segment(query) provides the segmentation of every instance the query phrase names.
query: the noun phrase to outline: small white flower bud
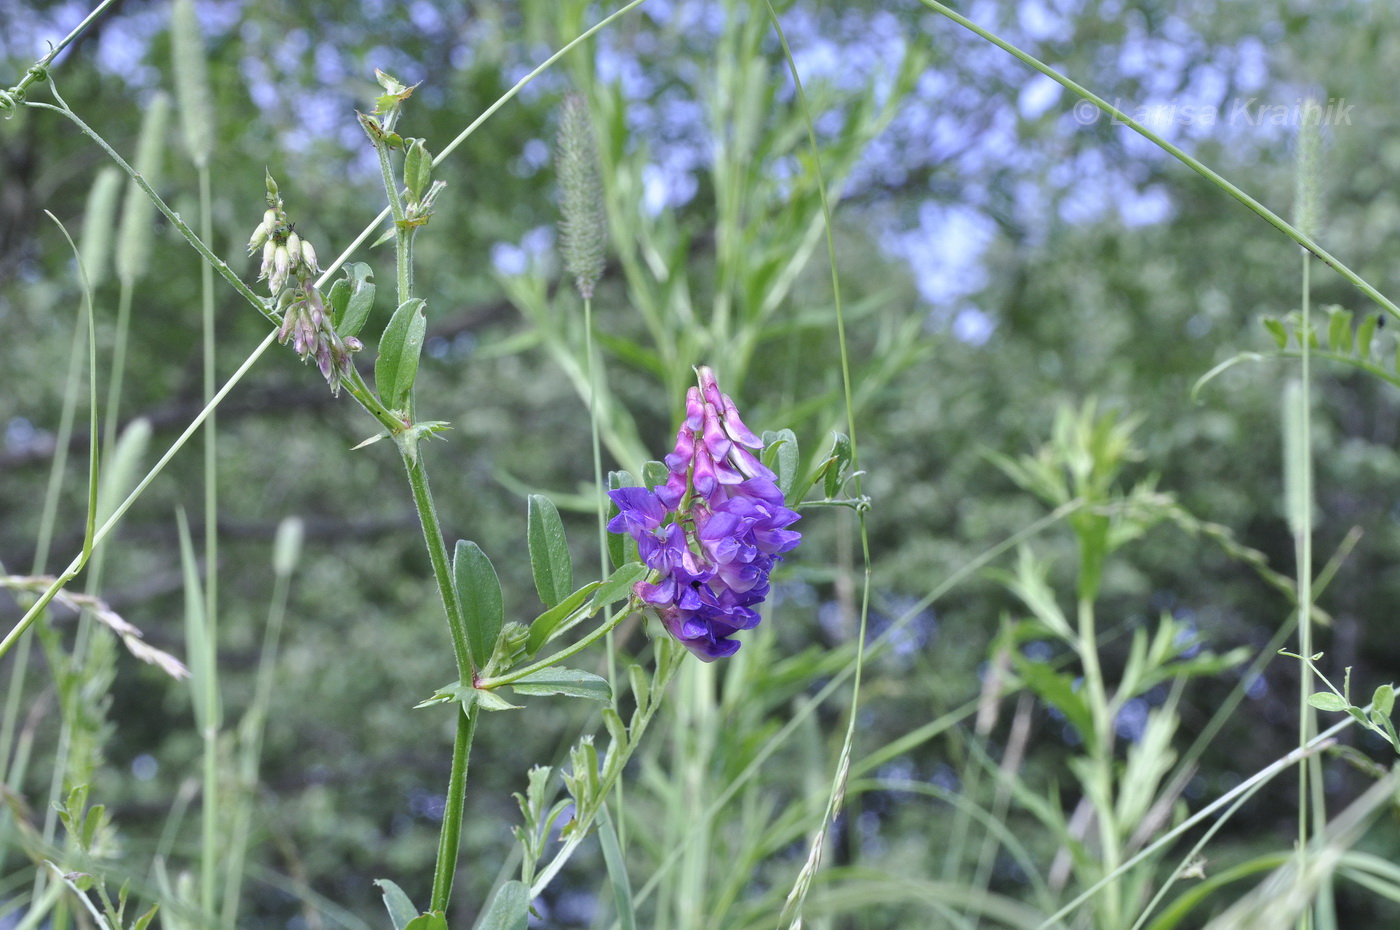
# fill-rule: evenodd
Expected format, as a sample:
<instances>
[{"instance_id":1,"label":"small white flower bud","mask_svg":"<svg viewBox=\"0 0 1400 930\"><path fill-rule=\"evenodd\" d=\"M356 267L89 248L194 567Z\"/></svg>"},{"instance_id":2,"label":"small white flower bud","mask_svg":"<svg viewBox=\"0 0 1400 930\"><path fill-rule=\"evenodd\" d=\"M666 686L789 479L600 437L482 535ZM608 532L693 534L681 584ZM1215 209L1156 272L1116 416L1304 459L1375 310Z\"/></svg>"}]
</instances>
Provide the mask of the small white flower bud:
<instances>
[{"instance_id":1,"label":"small white flower bud","mask_svg":"<svg viewBox=\"0 0 1400 930\"><path fill-rule=\"evenodd\" d=\"M247 251L249 255L254 254L259 248L263 246L268 237L268 233L264 224L259 224L253 232L247 247Z\"/></svg>"},{"instance_id":2,"label":"small white flower bud","mask_svg":"<svg viewBox=\"0 0 1400 930\"><path fill-rule=\"evenodd\" d=\"M296 271L299 267L301 263L302 242L300 236L293 231L288 234L285 245L288 254L289 266L292 271Z\"/></svg>"},{"instance_id":3,"label":"small white flower bud","mask_svg":"<svg viewBox=\"0 0 1400 930\"><path fill-rule=\"evenodd\" d=\"M276 228L277 222L277 211L274 209L269 209L265 211L263 225L267 236L271 236Z\"/></svg>"},{"instance_id":4,"label":"small white flower bud","mask_svg":"<svg viewBox=\"0 0 1400 930\"><path fill-rule=\"evenodd\" d=\"M265 243L263 247L263 256L260 271L259 280L265 279L272 273L273 267L274 255L277 245L273 239L269 238Z\"/></svg>"},{"instance_id":5,"label":"small white flower bud","mask_svg":"<svg viewBox=\"0 0 1400 930\"><path fill-rule=\"evenodd\" d=\"M302 241L301 246L301 261L308 271L312 273L319 273L320 271L315 250L309 241Z\"/></svg>"},{"instance_id":6,"label":"small white flower bud","mask_svg":"<svg viewBox=\"0 0 1400 930\"><path fill-rule=\"evenodd\" d=\"M279 293L285 284L290 270L290 259L286 245L277 245L273 254L273 268L271 276L270 287L271 292L275 294Z\"/></svg>"}]
</instances>

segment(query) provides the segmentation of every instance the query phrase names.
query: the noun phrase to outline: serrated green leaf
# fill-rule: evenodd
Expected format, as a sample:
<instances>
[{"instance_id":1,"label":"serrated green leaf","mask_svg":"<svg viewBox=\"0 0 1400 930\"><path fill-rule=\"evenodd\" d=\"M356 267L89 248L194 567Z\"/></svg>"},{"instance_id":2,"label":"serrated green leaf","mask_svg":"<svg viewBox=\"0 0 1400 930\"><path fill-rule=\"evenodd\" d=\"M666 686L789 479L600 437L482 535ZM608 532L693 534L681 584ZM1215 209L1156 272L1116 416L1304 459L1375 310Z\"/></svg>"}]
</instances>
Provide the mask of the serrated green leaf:
<instances>
[{"instance_id":1,"label":"serrated green leaf","mask_svg":"<svg viewBox=\"0 0 1400 930\"><path fill-rule=\"evenodd\" d=\"M1273 337L1279 349L1281 350L1287 347L1289 340L1288 330L1281 320L1271 317L1263 317L1261 321L1265 327Z\"/></svg>"},{"instance_id":2,"label":"serrated green leaf","mask_svg":"<svg viewBox=\"0 0 1400 930\"><path fill-rule=\"evenodd\" d=\"M646 565L639 562L630 562L617 569L602 584L592 599L591 608L595 611L631 595L634 585L648 574L649 570Z\"/></svg>"},{"instance_id":3,"label":"serrated green leaf","mask_svg":"<svg viewBox=\"0 0 1400 930\"><path fill-rule=\"evenodd\" d=\"M591 609L592 605L585 606L586 598L601 586L601 581L589 583L566 597L553 607L539 616L531 623L526 643L526 651L528 655L534 656L557 630L564 626L571 618L573 614Z\"/></svg>"},{"instance_id":4,"label":"serrated green leaf","mask_svg":"<svg viewBox=\"0 0 1400 930\"><path fill-rule=\"evenodd\" d=\"M1383 684L1375 689L1372 702L1373 710L1387 717L1392 714L1395 701L1394 688L1389 684Z\"/></svg>"},{"instance_id":5,"label":"serrated green leaf","mask_svg":"<svg viewBox=\"0 0 1400 930\"><path fill-rule=\"evenodd\" d=\"M463 617L469 655L475 671L485 668L493 653L504 623L503 597L498 577L489 559L475 542L460 539L455 546L453 565L453 576Z\"/></svg>"},{"instance_id":6,"label":"serrated green leaf","mask_svg":"<svg viewBox=\"0 0 1400 930\"><path fill-rule=\"evenodd\" d=\"M379 879L374 882L381 890L384 902L396 930L404 930L411 921L415 919L418 912L405 892L393 881L386 879Z\"/></svg>"},{"instance_id":7,"label":"serrated green leaf","mask_svg":"<svg viewBox=\"0 0 1400 930\"><path fill-rule=\"evenodd\" d=\"M410 920L403 930L447 930L448 926L442 911L434 911L424 913Z\"/></svg>"},{"instance_id":8,"label":"serrated green leaf","mask_svg":"<svg viewBox=\"0 0 1400 930\"><path fill-rule=\"evenodd\" d=\"M762 461L776 476L776 482L788 506L795 503L791 496L796 482L799 465L799 451L796 437L792 430L784 429L776 432L766 431L762 437L765 444Z\"/></svg>"},{"instance_id":9,"label":"serrated green leaf","mask_svg":"<svg viewBox=\"0 0 1400 930\"><path fill-rule=\"evenodd\" d=\"M527 508L528 544L533 579L542 602L548 607L554 607L566 598L573 589L573 570L562 521L553 502L542 495L529 495Z\"/></svg>"},{"instance_id":10,"label":"serrated green leaf","mask_svg":"<svg viewBox=\"0 0 1400 930\"><path fill-rule=\"evenodd\" d=\"M432 158L426 149L424 139L413 139L406 152L404 167L404 176L405 186L415 201L421 201L432 180Z\"/></svg>"},{"instance_id":11,"label":"serrated green leaf","mask_svg":"<svg viewBox=\"0 0 1400 930\"><path fill-rule=\"evenodd\" d=\"M529 916L530 895L528 886L519 881L510 881L501 886L478 926L480 930L526 930Z\"/></svg>"},{"instance_id":12,"label":"serrated green leaf","mask_svg":"<svg viewBox=\"0 0 1400 930\"><path fill-rule=\"evenodd\" d=\"M494 691L486 690L476 690L476 704L481 710L493 712L520 709L519 705L511 704Z\"/></svg>"},{"instance_id":13,"label":"serrated green leaf","mask_svg":"<svg viewBox=\"0 0 1400 930\"><path fill-rule=\"evenodd\" d=\"M381 338L378 357L375 364L376 387L382 402L391 409L403 410L406 406L415 382L426 330L426 318L423 299L411 298L396 310Z\"/></svg>"},{"instance_id":14,"label":"serrated green leaf","mask_svg":"<svg viewBox=\"0 0 1400 930\"><path fill-rule=\"evenodd\" d=\"M615 910L621 930L635 930L636 924L632 893L624 855L622 851L606 805L600 809L598 817L599 828L598 832L608 874L613 891Z\"/></svg>"},{"instance_id":15,"label":"serrated green leaf","mask_svg":"<svg viewBox=\"0 0 1400 930\"><path fill-rule=\"evenodd\" d=\"M582 670L559 666L551 666L511 682L510 687L519 695L562 695L606 702L612 701L612 693L608 682L599 676Z\"/></svg>"},{"instance_id":16,"label":"serrated green leaf","mask_svg":"<svg viewBox=\"0 0 1400 930\"><path fill-rule=\"evenodd\" d=\"M1307 700L1310 705L1320 710L1332 712L1346 711L1350 705L1340 696L1330 692L1318 692L1309 696Z\"/></svg>"}]
</instances>

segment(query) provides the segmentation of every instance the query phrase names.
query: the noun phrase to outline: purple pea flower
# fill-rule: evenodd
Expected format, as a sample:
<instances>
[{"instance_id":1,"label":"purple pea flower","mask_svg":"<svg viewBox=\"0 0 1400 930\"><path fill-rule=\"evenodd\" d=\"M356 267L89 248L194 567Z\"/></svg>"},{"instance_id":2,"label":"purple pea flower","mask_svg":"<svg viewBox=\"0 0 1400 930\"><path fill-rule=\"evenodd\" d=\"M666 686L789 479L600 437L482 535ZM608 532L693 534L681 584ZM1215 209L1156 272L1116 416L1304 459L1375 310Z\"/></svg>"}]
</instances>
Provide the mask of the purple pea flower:
<instances>
[{"instance_id":1,"label":"purple pea flower","mask_svg":"<svg viewBox=\"0 0 1400 930\"><path fill-rule=\"evenodd\" d=\"M775 564L800 541L800 533L787 528L800 517L785 506L773 473L754 455L764 443L744 424L731 398L720 391L712 370L703 366L698 369L699 385L687 391L686 416L678 432L674 449L664 460L670 474L656 489L624 488L609 492L620 512L608 525L609 532L630 534L637 542L641 559L653 572L634 587L638 598L655 609L669 633L705 662L732 655L740 646L733 634L755 627L761 619L757 609L769 591L769 576Z\"/></svg>"}]
</instances>

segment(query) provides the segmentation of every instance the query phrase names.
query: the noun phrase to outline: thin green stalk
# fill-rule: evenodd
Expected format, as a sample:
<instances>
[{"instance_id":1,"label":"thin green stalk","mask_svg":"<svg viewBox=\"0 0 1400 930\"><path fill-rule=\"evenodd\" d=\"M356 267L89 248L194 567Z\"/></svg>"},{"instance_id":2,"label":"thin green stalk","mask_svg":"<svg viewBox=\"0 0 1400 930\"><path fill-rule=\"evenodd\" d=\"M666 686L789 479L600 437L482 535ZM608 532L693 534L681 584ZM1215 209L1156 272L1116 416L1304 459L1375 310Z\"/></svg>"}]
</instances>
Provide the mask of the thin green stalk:
<instances>
[{"instance_id":1,"label":"thin green stalk","mask_svg":"<svg viewBox=\"0 0 1400 930\"><path fill-rule=\"evenodd\" d=\"M460 679L464 683L472 681L476 672L471 662L460 604L454 585L445 544L421 458L416 448L417 437L410 435L400 438L405 465L452 638ZM460 830L464 813L467 770L478 710L474 705L459 715L434 876L430 909L445 911L448 905L460 851Z\"/></svg>"},{"instance_id":2,"label":"thin green stalk","mask_svg":"<svg viewBox=\"0 0 1400 930\"><path fill-rule=\"evenodd\" d=\"M449 904L460 848L460 830L465 808L465 792L469 759L479 708L474 705L459 713L449 783L446 797L443 822L434 873L430 910L445 912Z\"/></svg>"},{"instance_id":3,"label":"thin green stalk","mask_svg":"<svg viewBox=\"0 0 1400 930\"><path fill-rule=\"evenodd\" d=\"M1209 167L1081 85L936 0L918 0L926 7L942 15L996 46L1097 107L1116 121L1126 125L1198 173L1312 254L1394 317L1400 320L1400 308L1302 231L1279 216Z\"/></svg>"},{"instance_id":4,"label":"thin green stalk","mask_svg":"<svg viewBox=\"0 0 1400 930\"><path fill-rule=\"evenodd\" d=\"M23 101L30 86L36 83L41 83L49 79L48 68L60 53L109 7L118 0L104 0L63 38L56 44L51 45L48 54L31 66L19 83L6 90L0 91L0 112L10 111Z\"/></svg>"},{"instance_id":5,"label":"thin green stalk","mask_svg":"<svg viewBox=\"0 0 1400 930\"><path fill-rule=\"evenodd\" d=\"M599 550L600 579L608 577L610 568L607 544L605 483L602 469L599 400L597 385L598 376L593 341L592 299L589 295L584 297L585 352L586 372L589 388L590 427L597 515L597 530ZM613 694L619 693L616 669L616 646L613 628L609 627L605 638L607 678ZM619 817L615 828L618 845L624 852L627 848L625 818ZM624 781L618 778L615 788L615 796L619 812L625 808Z\"/></svg>"},{"instance_id":6,"label":"thin green stalk","mask_svg":"<svg viewBox=\"0 0 1400 930\"><path fill-rule=\"evenodd\" d=\"M218 542L217 437L215 411L212 407L204 431L205 586L204 601L206 634L210 653L208 668L209 707L217 698L216 664L218 617ZM213 921L218 903L217 885L218 867L223 851L218 832L218 795L219 791L218 732L205 733L201 833L201 909L205 919ZM212 400L216 389L215 367L215 331L213 267L206 261L201 263L203 350L203 386L206 405ZM200 239L212 243L212 197L207 162L198 166L200 201Z\"/></svg>"},{"instance_id":7,"label":"thin green stalk","mask_svg":"<svg viewBox=\"0 0 1400 930\"><path fill-rule=\"evenodd\" d=\"M862 484L850 363L830 204L811 112L793 56L771 0L765 0L768 16L779 40L792 77L797 98L803 112L819 198L822 209L833 296L847 429L850 440L855 497L862 497ZM827 825L834 823L844 797L859 710L864 667L871 591L871 556L865 511L857 512L863 565L859 624L856 636L856 651L847 726L838 760L833 772L830 792L821 831L814 840L808 859L813 872L819 867ZM780 915L780 926L800 926L803 900L813 876L804 868Z\"/></svg>"},{"instance_id":8,"label":"thin green stalk","mask_svg":"<svg viewBox=\"0 0 1400 930\"><path fill-rule=\"evenodd\" d=\"M1310 396L1311 374L1310 346L1311 342L1310 264L1305 252L1302 256L1302 324L1304 336L1301 347L1302 401L1299 413L1300 447L1297 465L1303 505L1295 516L1295 556L1297 569L1299 632L1299 653L1307 659L1313 653L1310 609L1312 601L1311 582L1311 515L1312 493L1311 481ZM1299 875L1306 869L1307 843L1310 831L1310 815L1320 817L1321 811L1311 811L1309 788L1310 766L1299 765L1298 849ZM1315 719L1307 700L1313 689L1311 662L1305 660L1301 663L1299 686L1299 746L1305 746L1315 727ZM1320 830L1325 824L1319 823L1315 826Z\"/></svg>"}]
</instances>

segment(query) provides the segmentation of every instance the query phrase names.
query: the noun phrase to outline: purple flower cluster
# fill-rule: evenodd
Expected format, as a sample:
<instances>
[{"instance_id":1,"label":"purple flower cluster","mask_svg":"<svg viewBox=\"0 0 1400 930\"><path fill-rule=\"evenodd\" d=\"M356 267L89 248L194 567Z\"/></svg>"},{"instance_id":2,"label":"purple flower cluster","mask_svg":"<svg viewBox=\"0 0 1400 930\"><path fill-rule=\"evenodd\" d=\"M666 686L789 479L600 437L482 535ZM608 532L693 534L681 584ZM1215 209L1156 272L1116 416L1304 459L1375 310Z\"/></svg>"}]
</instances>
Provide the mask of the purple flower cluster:
<instances>
[{"instance_id":1,"label":"purple flower cluster","mask_svg":"<svg viewBox=\"0 0 1400 930\"><path fill-rule=\"evenodd\" d=\"M654 571L634 588L639 598L656 609L667 631L705 662L732 655L741 645L732 635L757 625L761 618L756 609L769 592L768 576L781 554L797 546L801 534L788 528L800 515L785 507L773 473L753 454L764 445L742 421L730 397L720 392L711 369L699 367L699 386L688 389L687 415L678 432L674 451L665 458L669 479L653 491L638 486L609 492L621 512L607 525L610 532L630 534L637 541L642 561Z\"/></svg>"}]
</instances>

